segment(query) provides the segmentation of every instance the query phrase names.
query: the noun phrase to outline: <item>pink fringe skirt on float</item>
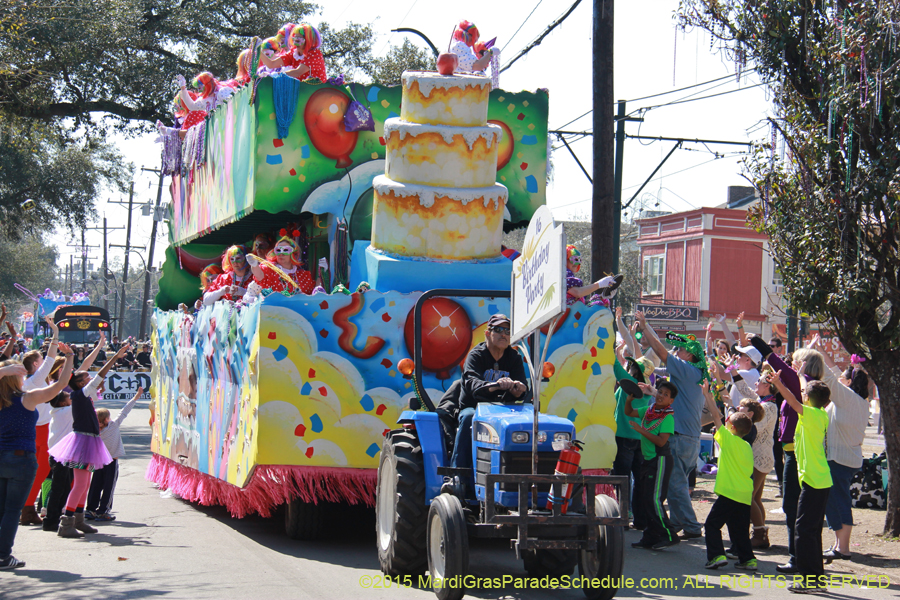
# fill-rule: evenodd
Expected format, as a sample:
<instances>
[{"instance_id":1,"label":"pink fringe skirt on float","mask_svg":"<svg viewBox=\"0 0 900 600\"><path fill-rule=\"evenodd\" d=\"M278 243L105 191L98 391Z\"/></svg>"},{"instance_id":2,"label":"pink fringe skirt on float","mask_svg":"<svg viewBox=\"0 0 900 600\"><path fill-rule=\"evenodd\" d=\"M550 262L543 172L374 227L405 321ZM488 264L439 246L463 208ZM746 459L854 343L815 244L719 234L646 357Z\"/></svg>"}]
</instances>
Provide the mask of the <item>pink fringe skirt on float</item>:
<instances>
[{"instance_id":1,"label":"pink fringe skirt on float","mask_svg":"<svg viewBox=\"0 0 900 600\"><path fill-rule=\"evenodd\" d=\"M49 454L58 462L75 469L84 469L92 472L101 469L113 460L100 436L79 432L71 432L49 450Z\"/></svg>"},{"instance_id":2,"label":"pink fringe skirt on float","mask_svg":"<svg viewBox=\"0 0 900 600\"><path fill-rule=\"evenodd\" d=\"M247 485L242 488L153 453L144 478L157 484L161 490L170 490L183 499L203 505L220 505L226 507L232 517L241 518L257 512L261 517L270 517L279 505L298 498L307 503L330 502L342 502L374 506L377 480L377 469L310 467L278 465L260 465L255 468Z\"/></svg>"}]
</instances>

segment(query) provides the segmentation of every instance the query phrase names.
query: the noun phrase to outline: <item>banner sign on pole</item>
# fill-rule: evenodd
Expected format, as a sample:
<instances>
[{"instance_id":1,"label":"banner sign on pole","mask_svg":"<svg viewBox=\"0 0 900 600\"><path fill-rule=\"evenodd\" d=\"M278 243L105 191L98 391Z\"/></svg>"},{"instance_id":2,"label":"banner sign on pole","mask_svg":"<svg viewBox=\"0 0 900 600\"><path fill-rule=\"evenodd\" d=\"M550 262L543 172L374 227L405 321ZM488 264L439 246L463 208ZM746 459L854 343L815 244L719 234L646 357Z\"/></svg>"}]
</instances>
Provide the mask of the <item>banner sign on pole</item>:
<instances>
[{"instance_id":1,"label":"banner sign on pole","mask_svg":"<svg viewBox=\"0 0 900 600\"><path fill-rule=\"evenodd\" d=\"M566 292L565 279L565 234L562 227L555 224L549 208L545 204L537 210L528 226L521 256L513 262L512 287L511 343L515 343L564 312Z\"/></svg>"}]
</instances>

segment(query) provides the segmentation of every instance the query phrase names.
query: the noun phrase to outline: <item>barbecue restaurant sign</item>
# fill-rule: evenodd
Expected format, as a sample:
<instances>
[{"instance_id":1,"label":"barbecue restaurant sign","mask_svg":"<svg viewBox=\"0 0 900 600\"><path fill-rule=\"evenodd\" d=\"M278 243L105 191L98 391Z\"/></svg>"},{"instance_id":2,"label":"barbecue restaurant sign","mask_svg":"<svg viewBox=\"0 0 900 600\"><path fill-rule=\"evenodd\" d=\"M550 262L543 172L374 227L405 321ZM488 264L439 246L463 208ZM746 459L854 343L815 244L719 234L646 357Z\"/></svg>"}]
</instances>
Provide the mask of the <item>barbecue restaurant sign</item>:
<instances>
[{"instance_id":1,"label":"barbecue restaurant sign","mask_svg":"<svg viewBox=\"0 0 900 600\"><path fill-rule=\"evenodd\" d=\"M647 319L661 321L688 321L697 322L699 319L699 308L679 305L658 305L638 304L636 309L643 313Z\"/></svg>"}]
</instances>

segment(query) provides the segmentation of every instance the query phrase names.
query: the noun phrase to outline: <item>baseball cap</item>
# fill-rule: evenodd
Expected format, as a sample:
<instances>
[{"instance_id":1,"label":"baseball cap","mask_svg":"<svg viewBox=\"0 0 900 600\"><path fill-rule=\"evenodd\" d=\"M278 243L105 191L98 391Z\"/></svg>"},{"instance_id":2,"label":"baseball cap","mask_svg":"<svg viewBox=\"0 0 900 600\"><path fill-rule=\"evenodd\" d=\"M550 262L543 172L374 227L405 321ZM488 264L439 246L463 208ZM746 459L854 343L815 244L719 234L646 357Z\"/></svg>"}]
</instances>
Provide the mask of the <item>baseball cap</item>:
<instances>
[{"instance_id":1,"label":"baseball cap","mask_svg":"<svg viewBox=\"0 0 900 600\"><path fill-rule=\"evenodd\" d=\"M754 364L758 365L762 363L763 359L762 354L754 346L750 345L742 347L735 345L731 348L734 352L744 354L748 356L752 360Z\"/></svg>"},{"instance_id":2,"label":"baseball cap","mask_svg":"<svg viewBox=\"0 0 900 600\"><path fill-rule=\"evenodd\" d=\"M492 328L504 325L508 327L510 326L510 319L505 314L499 313L491 316L489 319L487 324L488 328Z\"/></svg>"}]
</instances>

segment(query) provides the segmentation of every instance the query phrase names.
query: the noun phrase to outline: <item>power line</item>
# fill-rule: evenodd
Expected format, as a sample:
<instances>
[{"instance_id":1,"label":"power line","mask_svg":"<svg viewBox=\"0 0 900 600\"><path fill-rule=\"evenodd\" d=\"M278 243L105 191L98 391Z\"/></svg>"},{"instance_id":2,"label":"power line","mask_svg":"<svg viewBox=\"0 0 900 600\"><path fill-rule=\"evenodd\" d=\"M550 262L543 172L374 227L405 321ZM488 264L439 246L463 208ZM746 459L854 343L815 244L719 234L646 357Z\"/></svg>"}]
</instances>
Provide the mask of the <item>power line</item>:
<instances>
[{"instance_id":1,"label":"power line","mask_svg":"<svg viewBox=\"0 0 900 600\"><path fill-rule=\"evenodd\" d=\"M632 99L624 101L627 103L635 102L679 92L713 83L720 82L724 80L734 78L732 74L719 78L669 91ZM594 109L590 109L581 115L558 127L556 129L560 130L588 115L592 113ZM696 93L703 93L721 86L714 86ZM678 100L692 97L697 94L692 94ZM635 110L650 110L648 109L640 108ZM741 91L739 89L732 91Z\"/></svg>"},{"instance_id":2,"label":"power line","mask_svg":"<svg viewBox=\"0 0 900 600\"><path fill-rule=\"evenodd\" d=\"M503 47L501 50L502 53L507 48L513 39L527 22L544 0L540 0L531 12L525 19L523 22Z\"/></svg>"},{"instance_id":3,"label":"power line","mask_svg":"<svg viewBox=\"0 0 900 600\"><path fill-rule=\"evenodd\" d=\"M666 95L714 83L733 78L735 75L726 75L726 76L680 88L669 91L632 99L624 101L628 103L639 101ZM750 69L748 71L753 71L756 69Z\"/></svg>"},{"instance_id":4,"label":"power line","mask_svg":"<svg viewBox=\"0 0 900 600\"><path fill-rule=\"evenodd\" d=\"M577 117L557 128L557 130L560 130L569 125L593 112L593 109L591 109L586 112L578 117Z\"/></svg>"},{"instance_id":5,"label":"power line","mask_svg":"<svg viewBox=\"0 0 900 600\"><path fill-rule=\"evenodd\" d=\"M728 91L697 98L691 98L673 101L668 103L647 107L640 108L632 112L637 112L637 110L646 112L647 111L659 108L696 101L697 101L729 94L746 90L766 85L763 81L761 83L735 90L730 90Z\"/></svg>"},{"instance_id":6,"label":"power line","mask_svg":"<svg viewBox=\"0 0 900 600\"><path fill-rule=\"evenodd\" d=\"M549 25L540 35L521 51L511 60L505 66L500 69L500 74L508 69L520 58L524 56L535 47L541 44L544 38L548 35L569 16L580 3L582 0L576 0L568 10L560 17Z\"/></svg>"},{"instance_id":7,"label":"power line","mask_svg":"<svg viewBox=\"0 0 900 600\"><path fill-rule=\"evenodd\" d=\"M419 0L413 0L412 4L403 18L398 25L398 27L403 24L403 23ZM393 32L388 37L384 46L381 50L382 53L386 49L390 42Z\"/></svg>"},{"instance_id":8,"label":"power line","mask_svg":"<svg viewBox=\"0 0 900 600\"><path fill-rule=\"evenodd\" d=\"M736 152L729 155L723 155L717 156L707 161L670 173L662 175L650 181L655 181L679 174L684 172L710 163L725 158L732 158L737 155L746 154L743 152ZM585 199L558 206L551 207L552 210L569 207L586 202L590 202L592 198ZM633 185L623 188L623 191L639 187L640 184Z\"/></svg>"}]
</instances>

